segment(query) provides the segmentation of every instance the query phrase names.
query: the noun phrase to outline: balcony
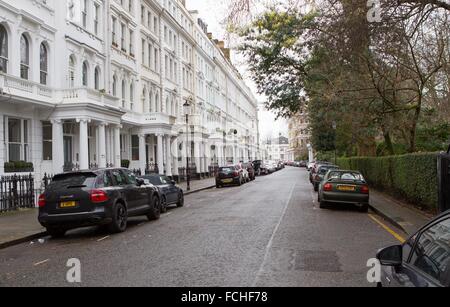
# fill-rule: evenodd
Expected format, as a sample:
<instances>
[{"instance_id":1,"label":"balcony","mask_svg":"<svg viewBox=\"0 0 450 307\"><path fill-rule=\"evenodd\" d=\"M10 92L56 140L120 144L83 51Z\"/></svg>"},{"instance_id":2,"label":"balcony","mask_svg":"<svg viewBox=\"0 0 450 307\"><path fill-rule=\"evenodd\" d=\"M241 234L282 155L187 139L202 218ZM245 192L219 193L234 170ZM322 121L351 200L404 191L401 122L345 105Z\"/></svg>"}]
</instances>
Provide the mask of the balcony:
<instances>
[{"instance_id":1,"label":"balcony","mask_svg":"<svg viewBox=\"0 0 450 307\"><path fill-rule=\"evenodd\" d=\"M110 105L115 107L119 107L119 100L116 98L97 90L86 88L60 89L56 89L31 81L0 73L0 87L3 91L3 95L8 95L21 98L24 100L29 100L35 102L39 102L47 104L70 103L90 103L102 105Z\"/></svg>"}]
</instances>

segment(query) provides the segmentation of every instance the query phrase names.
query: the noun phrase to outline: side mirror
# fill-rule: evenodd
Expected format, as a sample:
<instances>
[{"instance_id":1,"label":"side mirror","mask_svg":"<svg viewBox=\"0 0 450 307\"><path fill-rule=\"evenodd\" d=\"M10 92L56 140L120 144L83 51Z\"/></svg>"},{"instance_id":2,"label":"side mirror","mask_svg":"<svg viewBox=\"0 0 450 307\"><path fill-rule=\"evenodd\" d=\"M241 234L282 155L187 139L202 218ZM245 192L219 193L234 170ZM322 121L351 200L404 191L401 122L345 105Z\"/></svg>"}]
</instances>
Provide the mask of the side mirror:
<instances>
[{"instance_id":1,"label":"side mirror","mask_svg":"<svg viewBox=\"0 0 450 307\"><path fill-rule=\"evenodd\" d=\"M146 184L145 183L144 179L138 178L136 181L136 182L138 186L142 186Z\"/></svg>"},{"instance_id":2,"label":"side mirror","mask_svg":"<svg viewBox=\"0 0 450 307\"><path fill-rule=\"evenodd\" d=\"M380 250L377 254L376 258L380 261L381 265L395 267L401 266L402 265L403 257L403 248L400 244L395 246L387 247L387 248Z\"/></svg>"},{"instance_id":3,"label":"side mirror","mask_svg":"<svg viewBox=\"0 0 450 307\"><path fill-rule=\"evenodd\" d=\"M176 185L176 181L172 180L171 183L172 185Z\"/></svg>"}]
</instances>

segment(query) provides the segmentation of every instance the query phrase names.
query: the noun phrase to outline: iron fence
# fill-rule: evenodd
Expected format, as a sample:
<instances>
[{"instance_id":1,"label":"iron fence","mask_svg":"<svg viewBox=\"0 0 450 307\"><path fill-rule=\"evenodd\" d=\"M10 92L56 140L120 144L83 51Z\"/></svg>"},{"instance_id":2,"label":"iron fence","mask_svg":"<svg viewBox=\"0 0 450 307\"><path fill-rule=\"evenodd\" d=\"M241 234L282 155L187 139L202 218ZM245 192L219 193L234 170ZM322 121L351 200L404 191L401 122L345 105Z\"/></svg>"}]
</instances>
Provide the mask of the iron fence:
<instances>
[{"instance_id":1,"label":"iron fence","mask_svg":"<svg viewBox=\"0 0 450 307\"><path fill-rule=\"evenodd\" d=\"M36 198L34 184L34 178L31 174L29 175L20 175L4 176L0 177L0 212L4 212L16 210L23 208L34 208L36 204Z\"/></svg>"}]
</instances>

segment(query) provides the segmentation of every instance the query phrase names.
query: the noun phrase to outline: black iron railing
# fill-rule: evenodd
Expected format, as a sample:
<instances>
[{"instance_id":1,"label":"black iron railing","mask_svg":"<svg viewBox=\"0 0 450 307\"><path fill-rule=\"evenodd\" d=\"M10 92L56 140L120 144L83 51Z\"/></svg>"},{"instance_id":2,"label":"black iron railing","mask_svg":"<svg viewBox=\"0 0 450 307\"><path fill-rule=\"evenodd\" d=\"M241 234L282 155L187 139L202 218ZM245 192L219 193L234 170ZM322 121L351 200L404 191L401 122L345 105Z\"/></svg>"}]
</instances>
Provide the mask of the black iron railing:
<instances>
[{"instance_id":1,"label":"black iron railing","mask_svg":"<svg viewBox=\"0 0 450 307\"><path fill-rule=\"evenodd\" d=\"M23 208L31 208L35 207L35 200L34 179L33 175L29 174L30 175L22 175L4 176L0 177L0 212L4 212L16 210Z\"/></svg>"}]
</instances>

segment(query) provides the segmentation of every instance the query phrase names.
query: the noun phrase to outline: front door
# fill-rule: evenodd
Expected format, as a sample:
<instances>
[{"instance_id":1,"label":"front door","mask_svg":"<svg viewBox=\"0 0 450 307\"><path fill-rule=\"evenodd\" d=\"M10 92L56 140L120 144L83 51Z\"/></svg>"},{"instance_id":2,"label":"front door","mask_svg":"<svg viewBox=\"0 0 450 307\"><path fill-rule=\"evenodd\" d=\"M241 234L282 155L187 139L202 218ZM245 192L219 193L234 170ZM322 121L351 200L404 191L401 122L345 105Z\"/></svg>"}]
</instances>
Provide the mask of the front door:
<instances>
[{"instance_id":1,"label":"front door","mask_svg":"<svg viewBox=\"0 0 450 307\"><path fill-rule=\"evenodd\" d=\"M64 142L63 146L64 152L64 170L67 171L71 171L73 167L73 140L71 136L64 136Z\"/></svg>"}]
</instances>

